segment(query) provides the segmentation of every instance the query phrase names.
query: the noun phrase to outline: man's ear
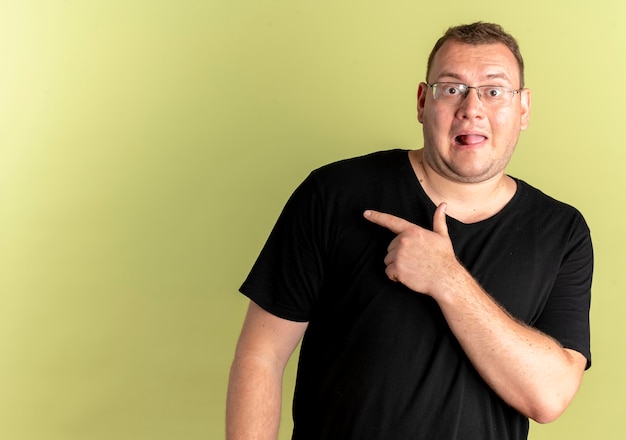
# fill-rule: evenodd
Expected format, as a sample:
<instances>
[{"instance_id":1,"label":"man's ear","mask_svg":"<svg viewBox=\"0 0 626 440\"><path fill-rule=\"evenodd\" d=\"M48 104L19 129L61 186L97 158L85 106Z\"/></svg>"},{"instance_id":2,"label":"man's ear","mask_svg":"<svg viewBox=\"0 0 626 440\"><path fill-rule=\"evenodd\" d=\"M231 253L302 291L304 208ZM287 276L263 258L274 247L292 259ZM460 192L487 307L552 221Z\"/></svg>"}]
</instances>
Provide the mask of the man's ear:
<instances>
[{"instance_id":1,"label":"man's ear","mask_svg":"<svg viewBox=\"0 0 626 440\"><path fill-rule=\"evenodd\" d=\"M423 82L421 82L418 87L417 96L417 118L420 123L423 123L424 107L426 96L428 90L428 86Z\"/></svg>"},{"instance_id":2,"label":"man's ear","mask_svg":"<svg viewBox=\"0 0 626 440\"><path fill-rule=\"evenodd\" d=\"M525 130L528 126L529 122L531 107L531 89L525 88L520 91L520 126L521 130Z\"/></svg>"}]
</instances>

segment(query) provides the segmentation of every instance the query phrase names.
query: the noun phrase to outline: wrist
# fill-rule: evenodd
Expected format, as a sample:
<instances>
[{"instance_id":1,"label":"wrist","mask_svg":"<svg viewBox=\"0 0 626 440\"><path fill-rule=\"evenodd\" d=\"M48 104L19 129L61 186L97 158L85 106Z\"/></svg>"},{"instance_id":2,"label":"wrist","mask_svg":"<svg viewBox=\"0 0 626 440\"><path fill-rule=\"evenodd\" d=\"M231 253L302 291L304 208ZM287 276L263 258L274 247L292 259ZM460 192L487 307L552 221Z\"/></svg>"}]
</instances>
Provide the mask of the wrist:
<instances>
[{"instance_id":1,"label":"wrist","mask_svg":"<svg viewBox=\"0 0 626 440\"><path fill-rule=\"evenodd\" d=\"M441 277L438 282L434 285L430 295L441 305L452 305L456 303L462 298L466 296L478 286L476 282L471 275L458 260L454 260L448 265L444 269L445 276Z\"/></svg>"}]
</instances>

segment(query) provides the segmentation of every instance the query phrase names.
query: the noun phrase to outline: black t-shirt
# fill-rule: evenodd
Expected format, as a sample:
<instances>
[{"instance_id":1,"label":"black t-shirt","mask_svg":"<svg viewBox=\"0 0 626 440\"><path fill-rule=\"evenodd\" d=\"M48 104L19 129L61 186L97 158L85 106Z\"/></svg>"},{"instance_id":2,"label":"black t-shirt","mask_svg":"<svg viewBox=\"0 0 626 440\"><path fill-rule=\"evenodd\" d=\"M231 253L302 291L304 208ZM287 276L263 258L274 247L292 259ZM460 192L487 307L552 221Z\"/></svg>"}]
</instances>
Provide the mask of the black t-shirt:
<instances>
[{"instance_id":1,"label":"black t-shirt","mask_svg":"<svg viewBox=\"0 0 626 440\"><path fill-rule=\"evenodd\" d=\"M272 314L289 320L310 322L301 347L294 401L294 439L388 440L393 439L526 439L529 420L501 400L478 375L450 330L435 300L387 279L383 259L395 234L362 218L366 208L390 213L431 230L435 206L420 187L405 150L393 150L342 161L316 170L299 186L288 202L252 270L240 291ZM565 347L580 351L590 362L589 335L589 311L593 256L588 227L579 211L542 193L518 179L517 190L511 201L495 216L468 225L447 217L448 231L458 258L487 292L515 317L553 337Z\"/></svg>"}]
</instances>

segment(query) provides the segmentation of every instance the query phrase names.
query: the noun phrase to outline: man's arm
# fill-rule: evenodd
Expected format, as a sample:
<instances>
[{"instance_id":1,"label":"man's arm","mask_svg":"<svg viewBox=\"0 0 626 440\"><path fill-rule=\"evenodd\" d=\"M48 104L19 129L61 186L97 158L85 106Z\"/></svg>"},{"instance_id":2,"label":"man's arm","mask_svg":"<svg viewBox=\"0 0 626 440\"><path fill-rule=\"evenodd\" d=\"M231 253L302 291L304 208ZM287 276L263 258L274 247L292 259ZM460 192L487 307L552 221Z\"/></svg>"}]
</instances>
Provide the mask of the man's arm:
<instances>
[{"instance_id":1,"label":"man's arm","mask_svg":"<svg viewBox=\"0 0 626 440\"><path fill-rule=\"evenodd\" d=\"M429 231L392 215L367 210L365 216L368 220L385 227L398 235L389 246L385 262L387 266L386 272L389 278L402 283L414 291L430 295L436 300L444 315L449 326L478 372L494 391L505 401L523 414L541 423L547 423L559 417L569 404L578 390L586 364L586 358L576 351L562 348L557 341L513 318L486 293L456 259L448 233L445 218L445 204L441 204L435 213L433 231Z\"/></svg>"},{"instance_id":2,"label":"man's arm","mask_svg":"<svg viewBox=\"0 0 626 440\"><path fill-rule=\"evenodd\" d=\"M304 333L308 324L281 319L269 313L251 301L248 310L237 346L234 360L231 368L228 391L226 413L226 440L276 440L280 419L283 372L287 362Z\"/></svg>"}]
</instances>

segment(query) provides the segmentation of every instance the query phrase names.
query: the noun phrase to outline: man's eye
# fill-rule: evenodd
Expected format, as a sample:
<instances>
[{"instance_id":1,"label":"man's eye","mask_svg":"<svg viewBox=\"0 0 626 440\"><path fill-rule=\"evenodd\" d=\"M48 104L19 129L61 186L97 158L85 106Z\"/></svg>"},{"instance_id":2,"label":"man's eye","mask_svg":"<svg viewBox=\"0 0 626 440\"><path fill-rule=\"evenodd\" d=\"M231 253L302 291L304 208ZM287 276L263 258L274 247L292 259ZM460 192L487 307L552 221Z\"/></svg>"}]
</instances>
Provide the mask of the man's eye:
<instances>
[{"instance_id":1,"label":"man's eye","mask_svg":"<svg viewBox=\"0 0 626 440\"><path fill-rule=\"evenodd\" d=\"M451 86L447 86L444 90L445 94L448 95L455 95L459 93L459 89L457 87Z\"/></svg>"},{"instance_id":2,"label":"man's eye","mask_svg":"<svg viewBox=\"0 0 626 440\"><path fill-rule=\"evenodd\" d=\"M497 98L501 96L502 94L503 93L501 88L497 88L495 87L493 88L489 88L485 90L485 95L491 98Z\"/></svg>"}]
</instances>

